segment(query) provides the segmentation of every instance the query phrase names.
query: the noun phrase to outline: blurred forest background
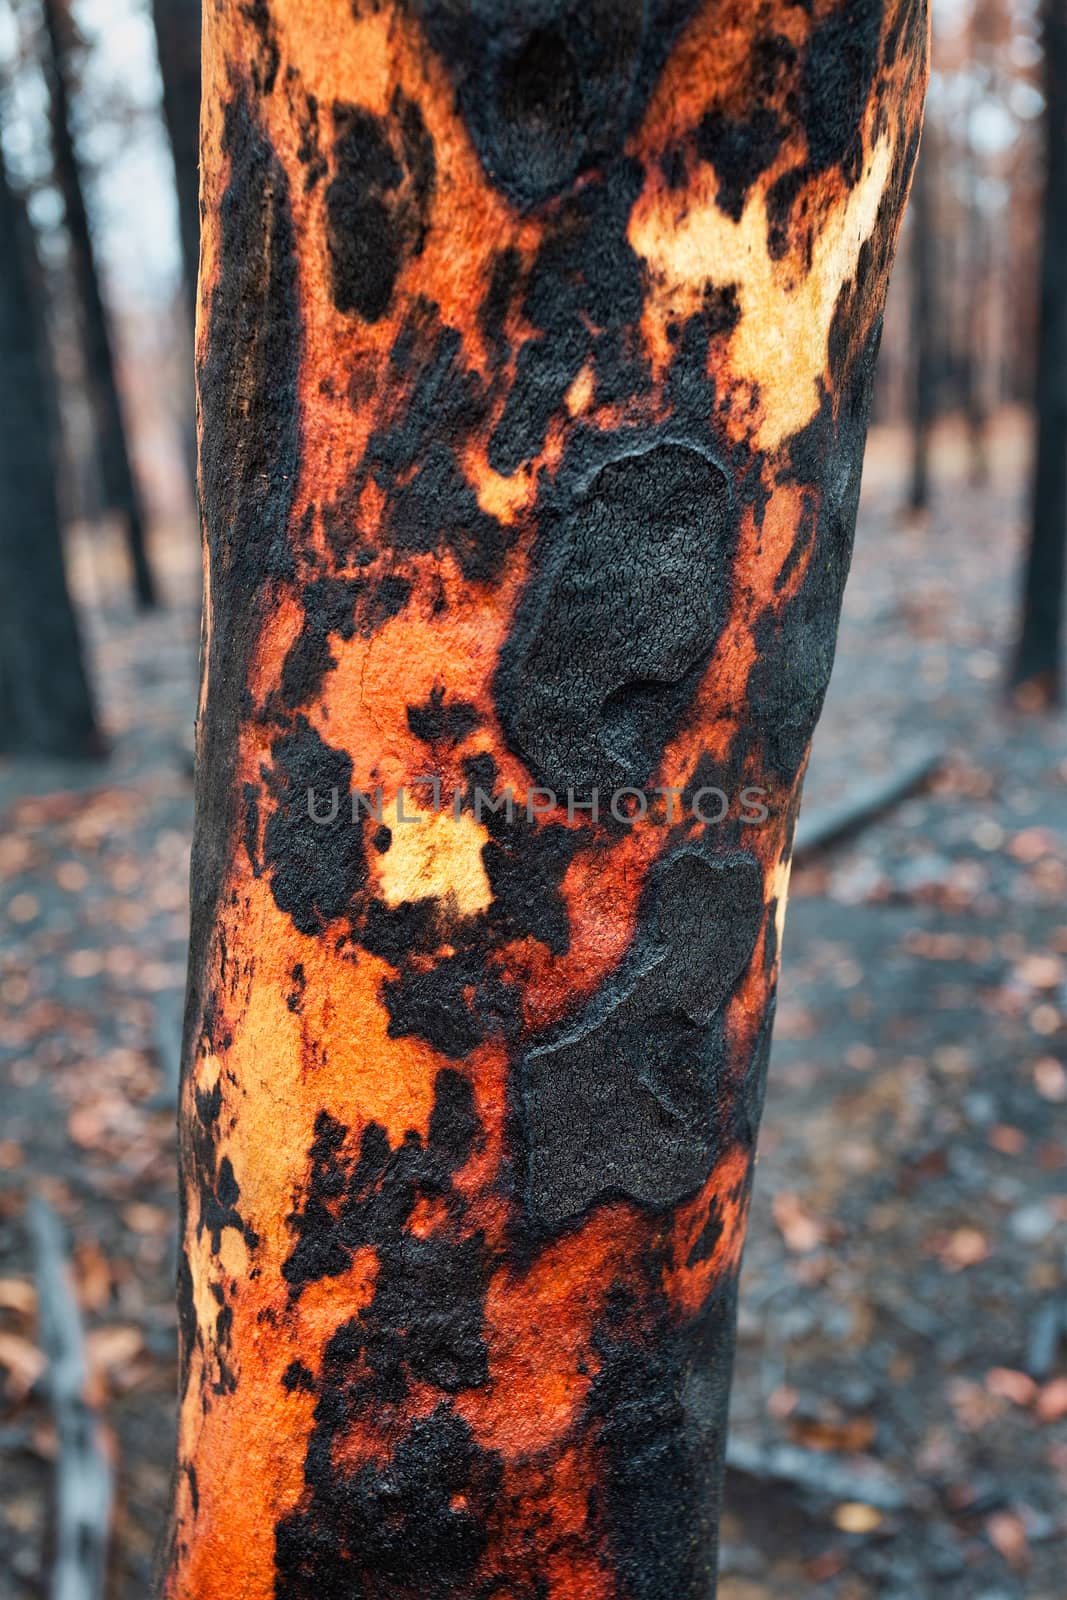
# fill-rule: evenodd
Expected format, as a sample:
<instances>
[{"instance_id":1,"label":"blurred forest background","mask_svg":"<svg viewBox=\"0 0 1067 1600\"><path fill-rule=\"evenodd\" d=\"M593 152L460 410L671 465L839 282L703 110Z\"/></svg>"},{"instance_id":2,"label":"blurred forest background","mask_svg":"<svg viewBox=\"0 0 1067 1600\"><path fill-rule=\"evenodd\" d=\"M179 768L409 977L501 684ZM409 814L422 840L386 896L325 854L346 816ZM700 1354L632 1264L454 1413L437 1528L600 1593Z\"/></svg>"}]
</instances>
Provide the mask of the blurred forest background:
<instances>
[{"instance_id":1,"label":"blurred forest background","mask_svg":"<svg viewBox=\"0 0 1067 1600\"><path fill-rule=\"evenodd\" d=\"M1067 7L1062 0L934 0L934 62L926 133L888 309L854 566L833 683L808 782L744 1289L723 1554L722 1598L1058 1600L1067 1568L1067 728L1059 708L1067 480ZM14 1600L59 1593L56 1574L75 1574L77 1595L142 1600L167 1497L175 1382L175 1099L184 967L200 566L193 485L192 285L197 257L198 0L0 0L0 1490L0 1597ZM80 1492L97 1537L72 1541L63 1507Z\"/></svg>"}]
</instances>

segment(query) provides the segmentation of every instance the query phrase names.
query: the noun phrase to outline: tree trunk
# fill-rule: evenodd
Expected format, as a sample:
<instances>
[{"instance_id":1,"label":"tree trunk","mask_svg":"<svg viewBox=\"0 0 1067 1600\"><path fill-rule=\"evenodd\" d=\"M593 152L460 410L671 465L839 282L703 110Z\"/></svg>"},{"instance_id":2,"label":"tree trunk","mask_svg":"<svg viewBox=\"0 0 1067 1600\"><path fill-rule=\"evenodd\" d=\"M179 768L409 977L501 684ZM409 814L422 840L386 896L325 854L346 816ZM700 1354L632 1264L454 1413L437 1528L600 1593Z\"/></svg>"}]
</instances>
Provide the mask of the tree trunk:
<instances>
[{"instance_id":1,"label":"tree trunk","mask_svg":"<svg viewBox=\"0 0 1067 1600\"><path fill-rule=\"evenodd\" d=\"M830 671L855 518L870 388L888 274L918 136L926 54L925 9L911 0L774 8L775 29L745 0L612 7L412 4L275 1L205 8L204 234L200 297L201 491L208 575L181 1121L184 1233L179 1289L183 1382L174 1514L161 1588L168 1597L507 1596L704 1600L712 1593L737 1279L766 1066L798 786Z\"/></svg>"},{"instance_id":2,"label":"tree trunk","mask_svg":"<svg viewBox=\"0 0 1067 1600\"><path fill-rule=\"evenodd\" d=\"M114 354L100 287L99 276L71 128L70 101L66 73L65 34L69 25L64 0L41 0L49 49L46 66L51 102L51 121L56 182L62 195L85 348L85 361L100 458L101 477L107 504L123 517L138 603L145 609L157 604L156 590L146 550L146 521L140 494L131 465L116 376Z\"/></svg>"},{"instance_id":3,"label":"tree trunk","mask_svg":"<svg viewBox=\"0 0 1067 1600\"><path fill-rule=\"evenodd\" d=\"M1062 697L1065 560L1067 553L1067 14L1059 0L1046 0L1043 11L1046 171L1044 187L1040 311L1035 402L1037 430L1030 539L1023 580L1021 629L1012 672L1012 685L1039 706L1059 703Z\"/></svg>"},{"instance_id":4,"label":"tree trunk","mask_svg":"<svg viewBox=\"0 0 1067 1600\"><path fill-rule=\"evenodd\" d=\"M989 416L987 389L989 332L988 306L993 265L990 233L981 195L981 156L974 143L971 130L978 107L974 104L968 114L966 152L966 235L965 288L966 324L963 334L963 410L967 426L970 462L970 482L975 489L987 486L990 479L988 436ZM980 88L975 91L976 103L981 93Z\"/></svg>"},{"instance_id":5,"label":"tree trunk","mask_svg":"<svg viewBox=\"0 0 1067 1600\"><path fill-rule=\"evenodd\" d=\"M0 492L0 749L72 757L99 754L101 746L83 665L77 626L67 590L55 489L54 442L46 339L31 236L22 205L9 184L0 151Z\"/></svg>"},{"instance_id":6,"label":"tree trunk","mask_svg":"<svg viewBox=\"0 0 1067 1600\"><path fill-rule=\"evenodd\" d=\"M932 138L926 137L917 164L912 192L910 272L913 379L912 408L912 466L909 505L913 512L926 511L930 500L930 439L935 412L937 363L935 344L935 244L932 195L934 151Z\"/></svg>"},{"instance_id":7,"label":"tree trunk","mask_svg":"<svg viewBox=\"0 0 1067 1600\"><path fill-rule=\"evenodd\" d=\"M200 42L201 35L200 0L151 0L163 90L163 110L174 162L183 270L190 294L194 295L198 271L200 226L199 190Z\"/></svg>"}]
</instances>

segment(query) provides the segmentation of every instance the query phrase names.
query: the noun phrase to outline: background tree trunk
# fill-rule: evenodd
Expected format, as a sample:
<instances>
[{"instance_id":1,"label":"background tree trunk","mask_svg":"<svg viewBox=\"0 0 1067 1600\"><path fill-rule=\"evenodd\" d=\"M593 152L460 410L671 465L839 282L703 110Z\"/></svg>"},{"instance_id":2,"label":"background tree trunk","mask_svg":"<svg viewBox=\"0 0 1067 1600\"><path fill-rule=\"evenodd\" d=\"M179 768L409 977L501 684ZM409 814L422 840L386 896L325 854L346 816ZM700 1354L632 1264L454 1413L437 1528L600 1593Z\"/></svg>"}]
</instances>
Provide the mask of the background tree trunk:
<instances>
[{"instance_id":1,"label":"background tree trunk","mask_svg":"<svg viewBox=\"0 0 1067 1600\"><path fill-rule=\"evenodd\" d=\"M67 589L55 492L54 441L47 347L32 238L20 200L11 188L0 151L0 560L0 749L73 757L99 753L101 748L83 664L77 628Z\"/></svg>"},{"instance_id":2,"label":"background tree trunk","mask_svg":"<svg viewBox=\"0 0 1067 1600\"><path fill-rule=\"evenodd\" d=\"M973 140L973 125L983 91L978 86L968 110L966 141L966 247L964 264L966 321L963 345L963 411L968 433L971 483L977 488L990 482L989 450L988 353L990 283L992 276L992 253L988 222L983 206L981 162Z\"/></svg>"},{"instance_id":3,"label":"background tree trunk","mask_svg":"<svg viewBox=\"0 0 1067 1600\"><path fill-rule=\"evenodd\" d=\"M163 110L174 162L182 262L190 309L195 298L199 259L200 220L199 203L199 154L201 11L200 0L153 0L152 9L163 88ZM196 453L194 376L190 360L183 430L191 477L195 480L195 459Z\"/></svg>"},{"instance_id":4,"label":"background tree trunk","mask_svg":"<svg viewBox=\"0 0 1067 1600\"><path fill-rule=\"evenodd\" d=\"M163 112L174 161L183 270L191 298L195 293L199 256L199 152L201 9L199 0L152 0L152 10L163 88Z\"/></svg>"},{"instance_id":5,"label":"background tree trunk","mask_svg":"<svg viewBox=\"0 0 1067 1600\"><path fill-rule=\"evenodd\" d=\"M936 242L932 215L935 153L932 138L924 140L917 164L911 202L911 249L910 253L911 323L913 362L912 425L912 465L909 505L913 512L926 511L930 500L930 438L935 414L937 369L935 308Z\"/></svg>"},{"instance_id":6,"label":"background tree trunk","mask_svg":"<svg viewBox=\"0 0 1067 1600\"><path fill-rule=\"evenodd\" d=\"M101 291L96 259L72 133L65 44L69 23L64 0L41 0L49 52L46 66L51 102L51 121L56 182L62 195L75 285L80 306L87 375L98 442L102 483L108 505L123 517L138 603L148 609L158 602L146 547L146 520L139 490L131 465L116 375L114 353Z\"/></svg>"},{"instance_id":7,"label":"background tree trunk","mask_svg":"<svg viewBox=\"0 0 1067 1600\"><path fill-rule=\"evenodd\" d=\"M1057 0L1046 0L1043 10L1046 174L1044 189L1040 311L1035 402L1037 430L1030 539L1023 580L1021 629L1011 678L1015 689L1027 688L1040 704L1058 703L1062 697L1065 560L1067 556L1067 14Z\"/></svg>"},{"instance_id":8,"label":"background tree trunk","mask_svg":"<svg viewBox=\"0 0 1067 1600\"><path fill-rule=\"evenodd\" d=\"M890 265L918 138L926 55L926 12L912 0L858 0L836 9L758 8L672 0L624 7L380 5L275 0L206 8L200 340L201 494L208 576L181 1117L184 1230L179 1286L183 1390L173 1522L161 1585L168 1597L549 1595L552 1600L705 1600L712 1590L739 1263L761 1104L799 783L830 671L856 512L870 388Z\"/></svg>"}]
</instances>

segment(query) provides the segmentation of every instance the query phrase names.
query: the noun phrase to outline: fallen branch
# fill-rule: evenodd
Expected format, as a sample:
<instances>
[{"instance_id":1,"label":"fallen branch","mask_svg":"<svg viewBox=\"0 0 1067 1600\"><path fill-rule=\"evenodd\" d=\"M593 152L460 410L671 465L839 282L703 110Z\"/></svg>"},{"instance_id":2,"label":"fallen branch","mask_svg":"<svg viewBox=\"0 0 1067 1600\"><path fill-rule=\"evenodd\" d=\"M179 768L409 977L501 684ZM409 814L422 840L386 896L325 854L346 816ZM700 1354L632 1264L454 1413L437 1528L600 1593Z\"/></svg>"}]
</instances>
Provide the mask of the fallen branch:
<instances>
[{"instance_id":1,"label":"fallen branch","mask_svg":"<svg viewBox=\"0 0 1067 1600\"><path fill-rule=\"evenodd\" d=\"M727 1444L726 1461L728 1470L763 1482L772 1481L789 1484L802 1490L837 1501L858 1502L886 1512L901 1511L909 1505L909 1497L903 1485L875 1462L854 1457L843 1458L785 1443L765 1445L732 1434Z\"/></svg>"},{"instance_id":2,"label":"fallen branch","mask_svg":"<svg viewBox=\"0 0 1067 1600\"><path fill-rule=\"evenodd\" d=\"M794 849L794 860L800 862L858 832L920 788L942 764L946 749L941 745L922 745L890 773L858 785L838 803L803 812L797 827Z\"/></svg>"},{"instance_id":3,"label":"fallen branch","mask_svg":"<svg viewBox=\"0 0 1067 1600\"><path fill-rule=\"evenodd\" d=\"M56 1428L58 1448L56 1467L54 1560L50 1590L51 1600L102 1600L105 1587L112 1501L112 1469L101 1440L101 1426L86 1397L89 1378L83 1327L70 1279L60 1223L42 1197L32 1197L28 1209L28 1227L35 1260L40 1340L48 1364L44 1379Z\"/></svg>"}]
</instances>

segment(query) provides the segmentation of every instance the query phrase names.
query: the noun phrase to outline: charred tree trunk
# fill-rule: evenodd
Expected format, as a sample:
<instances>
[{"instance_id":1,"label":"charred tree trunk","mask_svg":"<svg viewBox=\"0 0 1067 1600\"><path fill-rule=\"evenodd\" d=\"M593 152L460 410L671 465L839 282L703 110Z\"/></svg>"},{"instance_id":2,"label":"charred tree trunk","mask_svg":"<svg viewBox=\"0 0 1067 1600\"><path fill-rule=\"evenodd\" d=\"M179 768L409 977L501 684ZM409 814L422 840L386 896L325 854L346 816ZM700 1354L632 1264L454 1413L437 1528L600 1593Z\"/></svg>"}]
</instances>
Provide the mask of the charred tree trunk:
<instances>
[{"instance_id":1,"label":"charred tree trunk","mask_svg":"<svg viewBox=\"0 0 1067 1600\"><path fill-rule=\"evenodd\" d=\"M201 0L153 0L152 11L162 80L164 117L174 160L183 269L190 296L194 295L198 271L200 220L199 213L199 155Z\"/></svg>"},{"instance_id":2,"label":"charred tree trunk","mask_svg":"<svg viewBox=\"0 0 1067 1600\"><path fill-rule=\"evenodd\" d=\"M1067 555L1067 14L1059 0L1047 0L1043 11L1046 169L1044 190L1040 312L1035 400L1037 428L1030 539L1023 581L1021 630L1012 673L1013 686L1040 704L1058 704L1062 696L1065 559Z\"/></svg>"},{"instance_id":3,"label":"charred tree trunk","mask_svg":"<svg viewBox=\"0 0 1067 1600\"><path fill-rule=\"evenodd\" d=\"M0 538L0 750L33 752L69 757L97 754L101 748L83 664L79 636L67 588L55 488L54 434L46 337L32 239L22 206L9 184L0 151Z\"/></svg>"},{"instance_id":4,"label":"charred tree trunk","mask_svg":"<svg viewBox=\"0 0 1067 1600\"><path fill-rule=\"evenodd\" d=\"M56 182L62 195L85 348L85 360L99 451L102 483L108 505L123 517L138 603L144 608L152 608L158 600L146 548L146 520L141 497L131 464L116 375L114 353L102 297L96 259L72 133L65 50L66 0L41 0L48 46L46 67L51 101L51 122Z\"/></svg>"},{"instance_id":5,"label":"charred tree trunk","mask_svg":"<svg viewBox=\"0 0 1067 1600\"><path fill-rule=\"evenodd\" d=\"M937 360L935 322L935 246L932 193L934 152L933 139L926 137L916 167L911 200L911 243L910 258L911 326L913 386L911 411L912 431L912 463L909 505L913 512L926 511L930 500L930 440L936 405Z\"/></svg>"},{"instance_id":6,"label":"charred tree trunk","mask_svg":"<svg viewBox=\"0 0 1067 1600\"><path fill-rule=\"evenodd\" d=\"M813 17L790 2L765 10L713 0L618 7L397 4L272 2L205 7L204 239L200 294L201 492L208 572L190 967L181 1100L184 1243L179 1285L183 1388L174 1515L161 1589L171 1600L244 1595L704 1600L712 1593L737 1279L764 1081L799 780L829 675L854 526L871 381L886 285L918 136L926 54L925 11L911 0L860 0Z\"/></svg>"}]
</instances>

